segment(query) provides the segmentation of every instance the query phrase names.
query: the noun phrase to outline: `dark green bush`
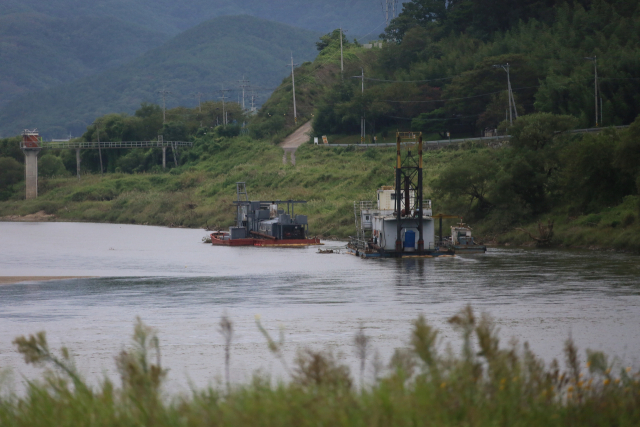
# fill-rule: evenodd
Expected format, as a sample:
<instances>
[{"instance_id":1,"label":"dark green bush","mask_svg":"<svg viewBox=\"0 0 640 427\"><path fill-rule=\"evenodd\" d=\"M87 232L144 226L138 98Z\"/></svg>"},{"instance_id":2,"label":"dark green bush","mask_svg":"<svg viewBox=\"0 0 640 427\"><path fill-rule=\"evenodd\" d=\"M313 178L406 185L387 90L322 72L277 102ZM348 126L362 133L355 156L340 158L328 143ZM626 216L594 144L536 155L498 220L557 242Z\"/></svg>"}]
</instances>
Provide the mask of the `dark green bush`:
<instances>
[{"instance_id":1,"label":"dark green bush","mask_svg":"<svg viewBox=\"0 0 640 427\"><path fill-rule=\"evenodd\" d=\"M635 222L636 218L636 217L633 213L629 212L623 218L621 223L623 227L627 227Z\"/></svg>"},{"instance_id":2,"label":"dark green bush","mask_svg":"<svg viewBox=\"0 0 640 427\"><path fill-rule=\"evenodd\" d=\"M0 157L0 188L4 188L10 185L12 185L24 179L24 166L14 159L9 157Z\"/></svg>"}]
</instances>

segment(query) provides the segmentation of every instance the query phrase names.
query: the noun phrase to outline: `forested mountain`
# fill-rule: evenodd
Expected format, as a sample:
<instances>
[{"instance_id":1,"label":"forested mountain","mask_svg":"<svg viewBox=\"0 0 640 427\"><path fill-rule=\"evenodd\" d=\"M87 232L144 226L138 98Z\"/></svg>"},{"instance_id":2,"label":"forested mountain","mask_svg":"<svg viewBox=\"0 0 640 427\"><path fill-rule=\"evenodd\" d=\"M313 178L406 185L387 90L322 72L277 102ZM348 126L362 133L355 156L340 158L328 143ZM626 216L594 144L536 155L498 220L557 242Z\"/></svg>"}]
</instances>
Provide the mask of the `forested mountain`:
<instances>
[{"instance_id":1,"label":"forested mountain","mask_svg":"<svg viewBox=\"0 0 640 427\"><path fill-rule=\"evenodd\" d=\"M60 137L70 134L79 135L100 115L116 112L133 113L143 102L161 104L162 99L158 92L164 88L171 93L167 95L167 107L197 105L196 93L202 93L201 101L217 99L223 86L235 91L227 94L227 102L238 100L239 81L245 76L258 95L270 93L290 71L288 67L292 51L296 63L313 59L316 53L314 42L319 37L317 33L245 15L216 18L184 32L126 65L111 69L101 74L14 100L0 109L0 135L9 136L17 134L21 129L37 127L46 137Z\"/></svg>"},{"instance_id":2,"label":"forested mountain","mask_svg":"<svg viewBox=\"0 0 640 427\"><path fill-rule=\"evenodd\" d=\"M0 16L0 106L21 95L46 89L82 78L131 61L151 49L160 45L169 38L165 33L122 21L113 17L93 17L95 16L57 18L34 12L8 14Z\"/></svg>"},{"instance_id":3,"label":"forested mountain","mask_svg":"<svg viewBox=\"0 0 640 427\"><path fill-rule=\"evenodd\" d=\"M274 1L252 0L140 0L131 1L113 0L90 1L82 0L3 0L0 6L0 15L21 12L38 12L49 16L63 18L74 18L88 16L119 19L154 30L174 35L207 20L224 15L246 14L316 31L325 31L342 26L349 29L350 33L356 36L367 34L384 21L380 0L324 0L320 1L304 0L280 0Z\"/></svg>"},{"instance_id":4,"label":"forested mountain","mask_svg":"<svg viewBox=\"0 0 640 427\"><path fill-rule=\"evenodd\" d=\"M306 0L283 0L272 2L253 0L137 0L130 1L112 0L91 1L77 0L1 0L0 5L0 108L19 96L40 91L105 71L128 62L182 32L219 16L245 14L286 24L313 31L328 31L341 25L348 30L351 37L368 34L373 38L382 28L383 16L379 0L326 0L321 2ZM243 32L243 27L236 27L233 32Z\"/></svg>"}]
</instances>

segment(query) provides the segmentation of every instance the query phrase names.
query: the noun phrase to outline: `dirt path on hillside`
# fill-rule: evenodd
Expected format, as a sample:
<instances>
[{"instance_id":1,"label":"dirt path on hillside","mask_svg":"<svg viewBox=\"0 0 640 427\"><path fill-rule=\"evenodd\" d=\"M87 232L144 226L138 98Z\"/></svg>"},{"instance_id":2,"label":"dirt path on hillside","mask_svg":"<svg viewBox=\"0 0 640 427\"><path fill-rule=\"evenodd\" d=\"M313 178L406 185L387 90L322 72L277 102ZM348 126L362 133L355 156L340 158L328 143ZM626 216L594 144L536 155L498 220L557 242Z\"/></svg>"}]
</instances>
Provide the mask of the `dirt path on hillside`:
<instances>
[{"instance_id":1,"label":"dirt path on hillside","mask_svg":"<svg viewBox=\"0 0 640 427\"><path fill-rule=\"evenodd\" d=\"M311 121L304 124L293 133L286 138L280 145L284 151L283 160L283 164L287 165L287 154L290 153L291 161L292 164L295 165L295 152L299 146L308 141L309 137L308 133L312 131L312 125Z\"/></svg>"}]
</instances>

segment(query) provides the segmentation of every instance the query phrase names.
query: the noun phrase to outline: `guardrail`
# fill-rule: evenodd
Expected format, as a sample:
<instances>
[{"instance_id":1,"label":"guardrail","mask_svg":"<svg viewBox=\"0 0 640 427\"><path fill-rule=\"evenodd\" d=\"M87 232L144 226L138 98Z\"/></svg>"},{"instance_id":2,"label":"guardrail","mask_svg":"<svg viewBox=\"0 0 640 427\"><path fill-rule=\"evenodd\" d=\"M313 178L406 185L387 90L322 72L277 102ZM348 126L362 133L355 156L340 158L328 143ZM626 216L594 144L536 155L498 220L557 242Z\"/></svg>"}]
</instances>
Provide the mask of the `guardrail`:
<instances>
[{"instance_id":1,"label":"guardrail","mask_svg":"<svg viewBox=\"0 0 640 427\"><path fill-rule=\"evenodd\" d=\"M455 144L468 141L498 141L510 139L510 135L502 135L504 136L481 137L453 139L446 139L431 141L423 141L423 147L428 150L430 146L432 147L445 146L451 144ZM391 143L382 143L360 144L318 144L319 146L332 147L347 147L351 146L358 147L387 147L396 146L395 142ZM630 127L626 125L624 126L617 126L603 127L580 129L570 130L569 133L590 133L599 132L603 130L611 128L616 129L622 129ZM401 145L412 145L416 142L401 142Z\"/></svg>"},{"instance_id":2,"label":"guardrail","mask_svg":"<svg viewBox=\"0 0 640 427\"><path fill-rule=\"evenodd\" d=\"M38 142L36 147L33 145L37 143L30 142L26 146L24 142L20 142L20 148L61 149L107 149L130 148L178 147L190 147L194 144L192 142L178 141L122 141L118 142Z\"/></svg>"},{"instance_id":3,"label":"guardrail","mask_svg":"<svg viewBox=\"0 0 640 427\"><path fill-rule=\"evenodd\" d=\"M423 141L423 146L427 148L431 145L432 146L446 145L468 141L491 141L508 140L511 136L496 136L494 137L485 137L469 138L437 140L433 141ZM338 147L347 147L351 146L362 147L395 147L397 143L393 142L394 143L382 143L360 144L318 144L319 146ZM401 145L416 145L415 141L410 142L401 142Z\"/></svg>"}]
</instances>

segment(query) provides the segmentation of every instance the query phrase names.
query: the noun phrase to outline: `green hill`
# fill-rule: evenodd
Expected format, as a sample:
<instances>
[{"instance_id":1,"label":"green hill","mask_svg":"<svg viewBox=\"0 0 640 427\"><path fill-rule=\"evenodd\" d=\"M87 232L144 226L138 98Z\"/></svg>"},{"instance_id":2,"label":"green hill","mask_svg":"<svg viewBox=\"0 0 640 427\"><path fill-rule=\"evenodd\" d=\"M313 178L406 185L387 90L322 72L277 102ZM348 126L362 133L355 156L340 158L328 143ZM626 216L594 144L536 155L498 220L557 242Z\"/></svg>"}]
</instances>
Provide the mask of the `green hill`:
<instances>
[{"instance_id":1,"label":"green hill","mask_svg":"<svg viewBox=\"0 0 640 427\"><path fill-rule=\"evenodd\" d=\"M166 106L195 105L194 93L203 92L202 100L218 98L221 86L238 89L238 81L244 76L254 88L270 89L276 86L289 72L287 66L292 51L296 62L313 59L317 52L315 48L316 33L244 15L222 17L211 20L183 33L127 64L84 79L14 100L0 109L0 135L10 136L18 133L21 129L37 127L45 136L56 137L71 134L80 135L96 117L113 112L133 113L143 102L162 103L158 93L164 86L170 93ZM228 94L228 101L237 101L238 91Z\"/></svg>"},{"instance_id":2,"label":"green hill","mask_svg":"<svg viewBox=\"0 0 640 427\"><path fill-rule=\"evenodd\" d=\"M0 16L0 106L6 105L9 101L25 94L46 89L106 70L115 66L122 65L138 57L149 50L160 45L169 38L166 34L122 21L112 17L82 17L56 18L37 13L15 13Z\"/></svg>"}]
</instances>

